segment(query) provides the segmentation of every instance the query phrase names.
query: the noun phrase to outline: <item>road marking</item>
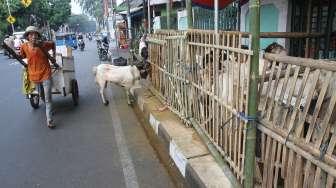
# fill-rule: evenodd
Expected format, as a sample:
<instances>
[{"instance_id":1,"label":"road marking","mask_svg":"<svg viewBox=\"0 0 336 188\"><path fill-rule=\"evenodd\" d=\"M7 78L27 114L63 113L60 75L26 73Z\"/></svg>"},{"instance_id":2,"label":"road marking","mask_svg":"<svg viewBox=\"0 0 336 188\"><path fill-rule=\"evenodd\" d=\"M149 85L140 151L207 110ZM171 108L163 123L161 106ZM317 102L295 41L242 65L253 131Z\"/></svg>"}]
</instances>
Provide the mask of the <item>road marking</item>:
<instances>
[{"instance_id":1,"label":"road marking","mask_svg":"<svg viewBox=\"0 0 336 188\"><path fill-rule=\"evenodd\" d=\"M121 126L121 122L117 112L114 107L115 107L114 99L111 99L109 107L111 114L115 137L119 154L123 170L125 182L127 188L139 188L137 178L132 160L127 147L124 134Z\"/></svg>"}]
</instances>

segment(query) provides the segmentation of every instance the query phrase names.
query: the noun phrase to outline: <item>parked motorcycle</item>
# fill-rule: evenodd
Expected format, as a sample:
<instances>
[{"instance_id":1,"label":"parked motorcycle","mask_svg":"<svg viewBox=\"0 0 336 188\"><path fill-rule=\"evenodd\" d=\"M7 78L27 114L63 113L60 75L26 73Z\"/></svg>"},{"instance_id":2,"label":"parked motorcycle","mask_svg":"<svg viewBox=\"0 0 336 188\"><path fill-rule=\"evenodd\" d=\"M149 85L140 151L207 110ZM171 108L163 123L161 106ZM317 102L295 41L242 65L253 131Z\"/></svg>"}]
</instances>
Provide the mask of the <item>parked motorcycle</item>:
<instances>
[{"instance_id":1,"label":"parked motorcycle","mask_svg":"<svg viewBox=\"0 0 336 188\"><path fill-rule=\"evenodd\" d=\"M79 39L78 44L79 47L81 51L84 51L85 45L84 40L83 39Z\"/></svg>"}]
</instances>

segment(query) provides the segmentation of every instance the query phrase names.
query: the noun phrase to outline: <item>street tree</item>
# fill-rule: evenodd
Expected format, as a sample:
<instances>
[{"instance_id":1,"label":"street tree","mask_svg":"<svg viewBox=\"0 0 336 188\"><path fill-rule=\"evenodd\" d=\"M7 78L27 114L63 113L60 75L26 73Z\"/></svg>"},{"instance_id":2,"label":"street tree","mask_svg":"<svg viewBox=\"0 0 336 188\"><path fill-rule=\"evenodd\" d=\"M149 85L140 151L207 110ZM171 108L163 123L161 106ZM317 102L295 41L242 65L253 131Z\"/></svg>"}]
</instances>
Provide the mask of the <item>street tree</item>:
<instances>
[{"instance_id":1,"label":"street tree","mask_svg":"<svg viewBox=\"0 0 336 188\"><path fill-rule=\"evenodd\" d=\"M16 18L14 25L15 30L23 30L29 25L33 25L41 27L45 27L49 25L51 28L56 30L59 26L66 22L68 18L71 14L71 0L32 0L32 3L28 7L24 7L20 0L8 0L12 16ZM11 30L10 24L5 20L9 15L7 6L6 1L0 1L0 39L5 33L10 34Z\"/></svg>"},{"instance_id":2,"label":"street tree","mask_svg":"<svg viewBox=\"0 0 336 188\"><path fill-rule=\"evenodd\" d=\"M77 0L81 7L84 12L85 13L95 18L97 22L99 25L103 25L104 23L104 18L103 5L102 1L92 0Z\"/></svg>"},{"instance_id":3,"label":"street tree","mask_svg":"<svg viewBox=\"0 0 336 188\"><path fill-rule=\"evenodd\" d=\"M82 14L80 15L73 15L69 17L68 22L67 22L70 29L70 30L78 32L90 32L95 31L95 23L94 21L90 21L89 17L86 15Z\"/></svg>"}]
</instances>

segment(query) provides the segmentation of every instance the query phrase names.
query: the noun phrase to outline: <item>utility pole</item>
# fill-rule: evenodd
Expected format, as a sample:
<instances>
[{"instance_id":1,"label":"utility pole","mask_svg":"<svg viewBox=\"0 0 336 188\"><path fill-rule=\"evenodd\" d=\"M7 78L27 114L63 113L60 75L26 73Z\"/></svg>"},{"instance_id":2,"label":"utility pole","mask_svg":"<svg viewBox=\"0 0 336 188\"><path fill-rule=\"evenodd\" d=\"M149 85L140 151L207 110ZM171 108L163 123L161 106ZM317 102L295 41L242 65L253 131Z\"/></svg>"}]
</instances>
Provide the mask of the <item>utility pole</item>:
<instances>
[{"instance_id":1,"label":"utility pole","mask_svg":"<svg viewBox=\"0 0 336 188\"><path fill-rule=\"evenodd\" d=\"M166 8L167 14L167 29L171 29L171 0L167 0Z\"/></svg>"},{"instance_id":2,"label":"utility pole","mask_svg":"<svg viewBox=\"0 0 336 188\"><path fill-rule=\"evenodd\" d=\"M105 0L103 1L104 5L104 13L105 19L104 21L106 25L105 26L105 27L107 31L108 36L110 37L110 32L108 18L109 18L108 5L108 0Z\"/></svg>"},{"instance_id":3,"label":"utility pole","mask_svg":"<svg viewBox=\"0 0 336 188\"><path fill-rule=\"evenodd\" d=\"M248 114L247 112L248 120L246 131L245 155L244 162L244 188L253 188L254 186L255 157L256 139L256 123L257 105L258 81L259 75L258 71L259 63L260 36L260 0L249 0L250 22L250 30L252 37L251 45L253 53L251 60L250 67L248 101Z\"/></svg>"},{"instance_id":4,"label":"utility pole","mask_svg":"<svg viewBox=\"0 0 336 188\"><path fill-rule=\"evenodd\" d=\"M192 12L192 4L191 0L186 0L187 17L188 27L188 29L191 29L193 27Z\"/></svg>"},{"instance_id":5,"label":"utility pole","mask_svg":"<svg viewBox=\"0 0 336 188\"><path fill-rule=\"evenodd\" d=\"M10 6L9 5L8 0L6 0L6 2L8 9L9 15L11 16ZM14 29L13 23L11 23L12 29L13 34L15 32Z\"/></svg>"},{"instance_id":6,"label":"utility pole","mask_svg":"<svg viewBox=\"0 0 336 188\"><path fill-rule=\"evenodd\" d=\"M131 22L130 7L130 5L129 0L126 0L127 4L127 15L128 31L128 35L130 42L129 47L132 47L132 37Z\"/></svg>"},{"instance_id":7,"label":"utility pole","mask_svg":"<svg viewBox=\"0 0 336 188\"><path fill-rule=\"evenodd\" d=\"M117 53L117 57L119 57L119 48L117 35L116 26L116 12L115 7L116 9L116 4L115 0L111 0L111 10L113 14L113 28L115 40L115 46Z\"/></svg>"},{"instance_id":8,"label":"utility pole","mask_svg":"<svg viewBox=\"0 0 336 188\"><path fill-rule=\"evenodd\" d=\"M142 2L143 6L143 11L142 9L143 13L143 21L142 19L143 24L142 22L144 29L144 33L148 33L148 21L146 21L147 19L147 5L146 0L143 0L143 4Z\"/></svg>"}]
</instances>

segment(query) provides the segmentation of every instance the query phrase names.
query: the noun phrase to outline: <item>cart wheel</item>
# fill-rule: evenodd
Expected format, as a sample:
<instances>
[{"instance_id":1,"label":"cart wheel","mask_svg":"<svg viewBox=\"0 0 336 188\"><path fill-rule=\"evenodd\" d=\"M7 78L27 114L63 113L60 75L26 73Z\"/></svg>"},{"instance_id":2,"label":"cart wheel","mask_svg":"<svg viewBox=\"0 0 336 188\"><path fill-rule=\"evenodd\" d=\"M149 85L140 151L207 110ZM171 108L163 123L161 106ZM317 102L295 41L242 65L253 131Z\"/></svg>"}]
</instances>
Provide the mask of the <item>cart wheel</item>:
<instances>
[{"instance_id":1,"label":"cart wheel","mask_svg":"<svg viewBox=\"0 0 336 188\"><path fill-rule=\"evenodd\" d=\"M31 95L29 99L30 99L30 103L33 108L35 109L39 108L39 95L35 94L33 95Z\"/></svg>"},{"instance_id":2,"label":"cart wheel","mask_svg":"<svg viewBox=\"0 0 336 188\"><path fill-rule=\"evenodd\" d=\"M78 80L75 79L71 80L71 90L73 102L75 106L77 106L79 101L79 91L77 81Z\"/></svg>"}]
</instances>

